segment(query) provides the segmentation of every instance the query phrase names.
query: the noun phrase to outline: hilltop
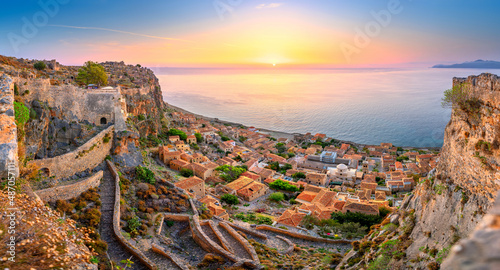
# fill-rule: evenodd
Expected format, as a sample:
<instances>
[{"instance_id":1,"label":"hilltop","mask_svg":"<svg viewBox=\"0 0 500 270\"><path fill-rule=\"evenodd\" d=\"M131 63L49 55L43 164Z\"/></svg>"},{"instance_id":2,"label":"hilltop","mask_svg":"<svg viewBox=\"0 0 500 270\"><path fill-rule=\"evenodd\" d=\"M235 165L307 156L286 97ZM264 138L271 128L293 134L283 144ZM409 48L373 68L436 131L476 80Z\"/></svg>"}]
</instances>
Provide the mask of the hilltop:
<instances>
[{"instance_id":1,"label":"hilltop","mask_svg":"<svg viewBox=\"0 0 500 270\"><path fill-rule=\"evenodd\" d=\"M448 65L442 64L435 65L431 68L467 68L488 69L500 69L500 62L496 61L488 60L480 60L479 58L479 60L468 62L453 64Z\"/></svg>"}]
</instances>

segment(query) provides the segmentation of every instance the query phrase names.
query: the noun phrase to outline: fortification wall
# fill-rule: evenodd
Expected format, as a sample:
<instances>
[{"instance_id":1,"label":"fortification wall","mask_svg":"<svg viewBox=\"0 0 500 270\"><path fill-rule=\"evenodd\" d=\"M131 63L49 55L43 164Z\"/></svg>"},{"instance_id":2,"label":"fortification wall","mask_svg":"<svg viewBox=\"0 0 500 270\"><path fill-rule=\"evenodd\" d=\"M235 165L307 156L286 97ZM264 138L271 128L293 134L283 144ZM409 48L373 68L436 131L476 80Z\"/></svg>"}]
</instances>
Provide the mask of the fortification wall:
<instances>
[{"instance_id":1,"label":"fortification wall","mask_svg":"<svg viewBox=\"0 0 500 270\"><path fill-rule=\"evenodd\" d=\"M45 169L49 176L53 176L57 179L71 176L78 172L81 172L87 169L92 169L102 162L107 155L109 154L112 147L112 143L114 134L113 130L115 126L111 126L96 135L96 136L80 147L73 151L57 157L47 159L33 160L27 163L29 165L33 165L40 169ZM105 142L104 137L109 137L110 139Z\"/></svg>"},{"instance_id":2,"label":"fortification wall","mask_svg":"<svg viewBox=\"0 0 500 270\"><path fill-rule=\"evenodd\" d=\"M46 101L50 107L57 107L67 114L67 120L72 121L81 121L86 120L97 125L101 125L101 119L105 118L107 123L119 123L121 129L124 125L127 113L125 100L121 95L121 89L118 87L113 90L89 89L84 89L71 84L61 85L51 85L49 79L30 79L16 78L16 82L19 88L19 92L22 93L29 89L29 94L25 96L28 103L34 100Z\"/></svg>"},{"instance_id":3,"label":"fortification wall","mask_svg":"<svg viewBox=\"0 0 500 270\"><path fill-rule=\"evenodd\" d=\"M17 128L15 121L14 104L14 94L13 89L14 85L12 79L5 74L0 77L0 178L12 177L9 173L19 176L18 159Z\"/></svg>"},{"instance_id":4,"label":"fortification wall","mask_svg":"<svg viewBox=\"0 0 500 270\"><path fill-rule=\"evenodd\" d=\"M251 257L254 262L255 265L259 265L260 261L256 252L252 245L244 238L225 222L221 222L220 225L222 227L234 238L241 244Z\"/></svg>"},{"instance_id":5,"label":"fortification wall","mask_svg":"<svg viewBox=\"0 0 500 270\"><path fill-rule=\"evenodd\" d=\"M53 202L59 200L66 200L77 197L82 193L86 191L91 188L98 187L103 176L103 171L100 171L89 177L72 184L65 185L41 190L35 192L39 198L46 202Z\"/></svg>"},{"instance_id":6,"label":"fortification wall","mask_svg":"<svg viewBox=\"0 0 500 270\"><path fill-rule=\"evenodd\" d=\"M107 165L115 181L115 198L113 214L113 231L119 243L127 249L131 253L135 256L145 265L150 269L155 270L159 268L137 248L125 239L121 232L120 223L121 218L120 209L120 194L121 196L119 182L120 181L117 169L115 167L108 159L107 161Z\"/></svg>"}]
</instances>

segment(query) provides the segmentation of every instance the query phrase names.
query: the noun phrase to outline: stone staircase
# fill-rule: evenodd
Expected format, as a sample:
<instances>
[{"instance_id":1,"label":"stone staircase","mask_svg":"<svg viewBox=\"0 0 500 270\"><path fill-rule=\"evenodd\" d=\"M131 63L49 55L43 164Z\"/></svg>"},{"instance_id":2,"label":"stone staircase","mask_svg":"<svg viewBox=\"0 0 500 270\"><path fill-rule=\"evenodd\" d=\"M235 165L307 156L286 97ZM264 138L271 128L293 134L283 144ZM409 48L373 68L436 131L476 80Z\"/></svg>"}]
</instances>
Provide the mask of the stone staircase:
<instances>
[{"instance_id":1,"label":"stone staircase","mask_svg":"<svg viewBox=\"0 0 500 270\"><path fill-rule=\"evenodd\" d=\"M111 260L118 263L122 260L131 258L134 263L131 269L140 270L145 270L149 269L145 266L119 243L115 237L113 230L113 211L115 196L115 187L114 180L109 170L105 170L104 173L103 178L99 187L100 188L101 210L100 232L101 238L104 241L108 243L108 254ZM123 267L123 264L119 265Z\"/></svg>"}]
</instances>

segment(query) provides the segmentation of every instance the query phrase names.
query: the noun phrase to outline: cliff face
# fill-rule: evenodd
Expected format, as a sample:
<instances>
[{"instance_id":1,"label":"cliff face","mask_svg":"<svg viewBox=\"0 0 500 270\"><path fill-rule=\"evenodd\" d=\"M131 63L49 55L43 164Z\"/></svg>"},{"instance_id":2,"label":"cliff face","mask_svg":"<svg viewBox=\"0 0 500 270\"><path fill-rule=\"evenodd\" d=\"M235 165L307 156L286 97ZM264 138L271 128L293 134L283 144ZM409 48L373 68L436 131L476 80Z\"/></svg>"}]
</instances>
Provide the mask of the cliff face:
<instances>
[{"instance_id":1,"label":"cliff face","mask_svg":"<svg viewBox=\"0 0 500 270\"><path fill-rule=\"evenodd\" d=\"M458 241L469 236L483 219L486 212L491 208L500 185L500 174L499 170L500 160L500 78L491 74L453 79L453 85L457 87L462 85L471 94L463 106L454 106L451 119L445 130L444 143L436 170L431 172L429 177L422 179L412 194L407 196L398 210L383 221L381 226L375 226L368 236L361 240L359 246L346 255L342 263L345 269L357 269L364 266L378 266L372 269L437 269ZM473 245L467 242L469 251L474 250ZM473 260L474 256L466 258ZM453 253L457 252L455 247Z\"/></svg>"},{"instance_id":2,"label":"cliff face","mask_svg":"<svg viewBox=\"0 0 500 270\"><path fill-rule=\"evenodd\" d=\"M426 246L440 250L448 248L460 238L465 237L471 233L493 202L500 184L500 174L498 170L500 163L500 78L491 74L482 74L478 76L471 76L466 79L457 78L453 80L454 87L463 84L479 101L475 109L467 111L454 107L451 119L446 128L443 148L434 179L430 178L417 188L412 198L408 198L405 203L407 210L415 209L416 224L411 235L414 242L406 251L409 256L417 256L421 247Z\"/></svg>"}]
</instances>

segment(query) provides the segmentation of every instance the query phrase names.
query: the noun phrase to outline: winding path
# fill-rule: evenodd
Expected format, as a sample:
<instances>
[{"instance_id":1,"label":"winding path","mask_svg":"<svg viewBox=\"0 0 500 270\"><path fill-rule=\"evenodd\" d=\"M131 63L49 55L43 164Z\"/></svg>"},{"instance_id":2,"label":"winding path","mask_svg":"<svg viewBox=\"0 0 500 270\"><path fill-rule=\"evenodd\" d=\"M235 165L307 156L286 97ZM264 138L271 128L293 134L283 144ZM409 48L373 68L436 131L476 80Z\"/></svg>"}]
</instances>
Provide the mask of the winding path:
<instances>
[{"instance_id":1,"label":"winding path","mask_svg":"<svg viewBox=\"0 0 500 270\"><path fill-rule=\"evenodd\" d=\"M101 239L108 243L108 254L111 260L118 263L122 260L132 257L133 264L131 269L140 270L148 270L148 268L122 246L117 240L113 232L113 212L115 196L115 187L114 180L109 170L104 170L103 178L99 187L100 188L101 210L100 231Z\"/></svg>"}]
</instances>

